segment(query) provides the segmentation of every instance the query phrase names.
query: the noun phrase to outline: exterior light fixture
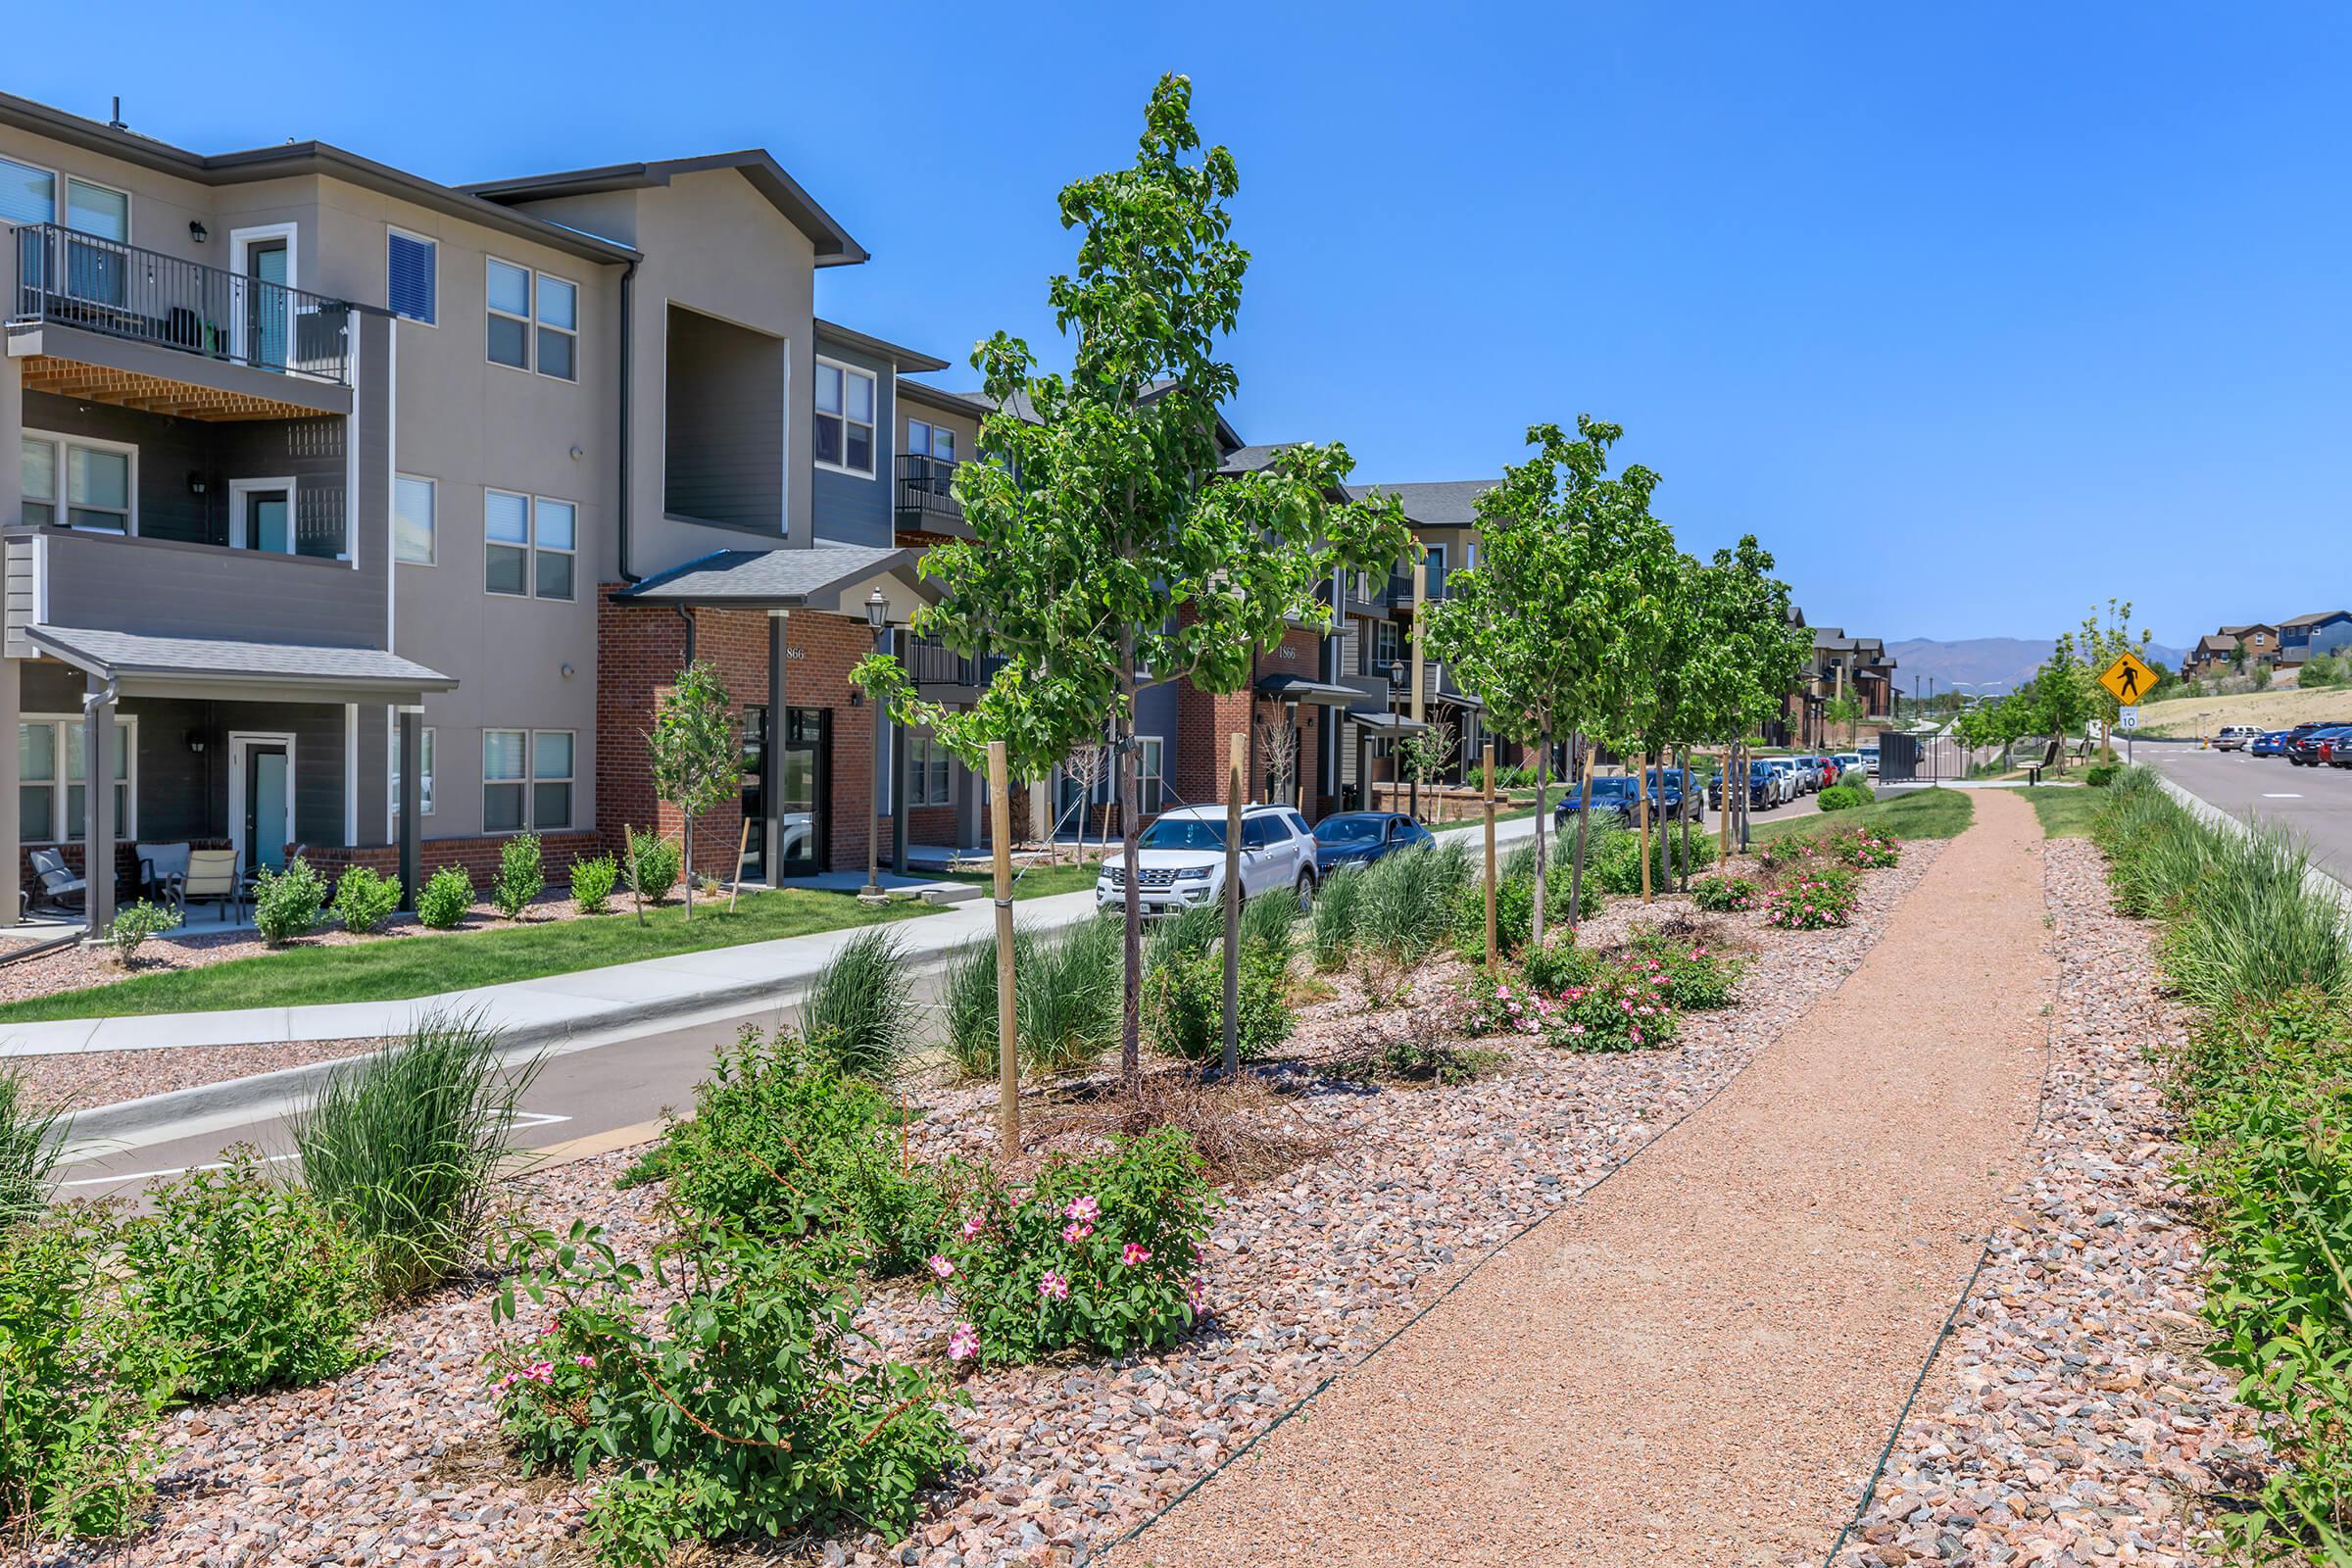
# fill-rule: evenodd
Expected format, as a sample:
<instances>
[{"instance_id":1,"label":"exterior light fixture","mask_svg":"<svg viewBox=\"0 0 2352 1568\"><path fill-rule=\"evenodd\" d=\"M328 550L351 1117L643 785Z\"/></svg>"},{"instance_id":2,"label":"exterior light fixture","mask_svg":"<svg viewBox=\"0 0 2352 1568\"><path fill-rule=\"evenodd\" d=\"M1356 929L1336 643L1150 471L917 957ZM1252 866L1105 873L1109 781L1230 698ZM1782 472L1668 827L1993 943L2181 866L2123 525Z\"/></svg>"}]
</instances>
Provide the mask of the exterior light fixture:
<instances>
[{"instance_id":1,"label":"exterior light fixture","mask_svg":"<svg viewBox=\"0 0 2352 1568\"><path fill-rule=\"evenodd\" d=\"M187 226L191 239L198 243L202 243L209 239L209 231L206 225L200 220L192 220Z\"/></svg>"},{"instance_id":2,"label":"exterior light fixture","mask_svg":"<svg viewBox=\"0 0 2352 1568\"><path fill-rule=\"evenodd\" d=\"M877 588L870 593L865 603L865 610L869 627L877 633L885 628L887 620L888 602L881 590Z\"/></svg>"}]
</instances>

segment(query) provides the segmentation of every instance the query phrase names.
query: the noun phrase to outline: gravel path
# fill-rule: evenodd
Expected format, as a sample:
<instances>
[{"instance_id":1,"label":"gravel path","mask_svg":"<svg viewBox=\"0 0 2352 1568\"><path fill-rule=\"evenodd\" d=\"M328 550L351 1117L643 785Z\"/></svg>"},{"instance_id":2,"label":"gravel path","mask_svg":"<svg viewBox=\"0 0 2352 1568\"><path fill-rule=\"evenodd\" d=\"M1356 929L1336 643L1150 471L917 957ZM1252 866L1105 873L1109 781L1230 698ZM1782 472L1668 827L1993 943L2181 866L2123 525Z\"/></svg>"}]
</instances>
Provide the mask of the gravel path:
<instances>
[{"instance_id":1,"label":"gravel path","mask_svg":"<svg viewBox=\"0 0 2352 1568\"><path fill-rule=\"evenodd\" d=\"M1874 1460L1910 1383L1977 1257L2000 1194L2019 1178L2042 1062L2052 968L2041 920L2041 831L2026 802L1989 793L1857 971L1676 1134L1494 1261L1393 1344L1158 1522L1115 1560L1163 1568L1264 1563L1772 1563L1825 1552Z\"/></svg>"},{"instance_id":2,"label":"gravel path","mask_svg":"<svg viewBox=\"0 0 2352 1568\"><path fill-rule=\"evenodd\" d=\"M2194 1498L2262 1465L2252 1416L2230 1400L2230 1381L2202 1358L2200 1247L2171 1171L2180 1152L2149 1052L2183 1041L2189 1014L2156 990L2152 927L2112 913L2101 855L2080 839L2053 841L2046 851L2045 888L2064 964L2041 1124L2028 1180L2010 1194L1982 1277L1943 1349L1838 1568L1910 1562L2201 1565L2226 1559L2200 1533Z\"/></svg>"}]
</instances>

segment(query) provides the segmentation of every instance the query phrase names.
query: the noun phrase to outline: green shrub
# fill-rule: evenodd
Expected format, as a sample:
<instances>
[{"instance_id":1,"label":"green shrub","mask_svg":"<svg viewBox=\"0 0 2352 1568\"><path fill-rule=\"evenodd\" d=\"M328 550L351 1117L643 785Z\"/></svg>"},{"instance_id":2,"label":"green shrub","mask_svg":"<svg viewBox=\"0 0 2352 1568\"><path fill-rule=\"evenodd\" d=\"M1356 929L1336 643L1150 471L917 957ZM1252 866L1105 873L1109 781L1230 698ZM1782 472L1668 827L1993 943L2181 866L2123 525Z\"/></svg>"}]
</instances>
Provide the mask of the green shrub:
<instances>
[{"instance_id":1,"label":"green shrub","mask_svg":"<svg viewBox=\"0 0 2352 1568\"><path fill-rule=\"evenodd\" d=\"M657 1251L650 1271L620 1261L601 1232L576 1223L565 1237L543 1232L515 1239L500 1262L517 1273L495 1301L494 1320L513 1323L523 1292L557 1308L545 1334L503 1342L489 1356L490 1387L506 1435L532 1467L580 1479L602 1469L588 1532L602 1561L630 1568L656 1568L683 1544L739 1536L783 1537L840 1518L897 1541L914 1522L923 1490L962 1462L964 1450L941 1407L950 1396L937 1378L919 1369L852 1353L855 1301L836 1287L819 1254L701 1227Z\"/></svg>"},{"instance_id":2,"label":"green shrub","mask_svg":"<svg viewBox=\"0 0 2352 1568\"><path fill-rule=\"evenodd\" d=\"M1513 957L1526 947L1533 930L1535 845L1527 844L1516 848L1498 864L1496 898L1497 952L1503 958ZM1455 894L1454 938L1458 954L1466 963L1485 962L1485 914L1483 878L1470 877ZM1545 866L1545 930L1567 925L1571 905L1571 861L1556 846ZM1602 907L1606 898L1588 875L1582 890L1583 916L1590 917Z\"/></svg>"},{"instance_id":3,"label":"green shrub","mask_svg":"<svg viewBox=\"0 0 2352 1568\"><path fill-rule=\"evenodd\" d=\"M802 1006L802 1032L810 1049L839 1074L881 1080L889 1076L913 1044L918 1015L905 951L896 933L886 927L870 927L852 934L817 974Z\"/></svg>"},{"instance_id":4,"label":"green shrub","mask_svg":"<svg viewBox=\"0 0 2352 1568\"><path fill-rule=\"evenodd\" d=\"M1355 942L1363 899L1364 875L1360 870L1338 873L1321 885L1309 914L1310 948L1315 968L1326 973L1343 968Z\"/></svg>"},{"instance_id":5,"label":"green shrub","mask_svg":"<svg viewBox=\"0 0 2352 1568\"><path fill-rule=\"evenodd\" d=\"M1823 832L1809 836L1820 857L1853 869L1886 868L1898 864L1900 859L1900 844L1890 836L1873 833L1868 828L1856 827L1849 829Z\"/></svg>"},{"instance_id":6,"label":"green shrub","mask_svg":"<svg viewBox=\"0 0 2352 1568\"><path fill-rule=\"evenodd\" d=\"M465 919L472 906L475 891L466 872L461 867L452 865L440 868L427 879L416 901L416 912L421 923L430 928L443 929L453 928Z\"/></svg>"},{"instance_id":7,"label":"green shrub","mask_svg":"<svg viewBox=\"0 0 2352 1568\"><path fill-rule=\"evenodd\" d=\"M693 1116L669 1122L657 1149L629 1174L632 1181L666 1176L672 1197L696 1214L758 1237L823 1238L837 1243L881 1277L909 1272L930 1250L940 1210L936 1187L922 1170L906 1169L901 1129L892 1102L869 1082L843 1074L800 1036L782 1030L769 1035L747 1024L733 1046L717 1051L711 1075L697 1086Z\"/></svg>"},{"instance_id":8,"label":"green shrub","mask_svg":"<svg viewBox=\"0 0 2352 1568\"><path fill-rule=\"evenodd\" d=\"M278 946L309 932L317 925L327 897L326 884L300 856L292 858L281 870L265 867L256 880L253 897L254 920L257 929L270 946Z\"/></svg>"},{"instance_id":9,"label":"green shrub","mask_svg":"<svg viewBox=\"0 0 2352 1568\"><path fill-rule=\"evenodd\" d=\"M632 891L648 903L660 903L677 886L681 872L682 853L679 843L657 833L640 833L632 826L626 828L622 871Z\"/></svg>"},{"instance_id":10,"label":"green shrub","mask_svg":"<svg viewBox=\"0 0 2352 1568\"><path fill-rule=\"evenodd\" d=\"M1357 943L1377 949L1393 963L1415 965L1439 948L1453 930L1465 890L1476 885L1465 847L1457 843L1442 848L1425 846L1387 855L1358 874L1363 882L1356 923ZM1483 892L1479 897L1483 955Z\"/></svg>"},{"instance_id":11,"label":"green shrub","mask_svg":"<svg viewBox=\"0 0 2352 1568\"><path fill-rule=\"evenodd\" d=\"M1455 1087L1476 1081L1507 1066L1511 1057L1500 1050L1449 1046L1435 1040L1407 1039L1388 1040L1365 1065L1361 1075L1412 1083L1434 1083L1442 1087Z\"/></svg>"},{"instance_id":12,"label":"green shrub","mask_svg":"<svg viewBox=\"0 0 2352 1568\"><path fill-rule=\"evenodd\" d=\"M500 865L494 877L489 897L494 908L507 919L514 920L544 892L546 881L541 842L536 834L525 832L507 839L501 849Z\"/></svg>"},{"instance_id":13,"label":"green shrub","mask_svg":"<svg viewBox=\"0 0 2352 1568\"><path fill-rule=\"evenodd\" d=\"M357 934L370 934L380 929L399 906L402 890L397 878L381 876L368 867L354 865L346 868L336 883L332 906L337 919L348 930Z\"/></svg>"},{"instance_id":14,"label":"green shrub","mask_svg":"<svg viewBox=\"0 0 2352 1568\"><path fill-rule=\"evenodd\" d=\"M1614 828L1598 836L1596 841L1589 845L1587 868L1588 886L1597 885L1603 893L1630 896L1642 892L1642 854L1639 834ZM1653 892L1671 889L1675 883L1669 872L1664 832L1653 832L1651 846ZM1714 837L1694 833L1690 836L1689 869L1694 876L1714 861L1716 847ZM1683 846L1678 832L1674 852L1674 866L1677 872L1685 868Z\"/></svg>"},{"instance_id":15,"label":"green shrub","mask_svg":"<svg viewBox=\"0 0 2352 1568\"><path fill-rule=\"evenodd\" d=\"M1212 949L1177 957L1151 973L1144 996L1145 1027L1156 1049L1195 1062L1216 1062L1222 1054L1225 966L1221 949ZM1254 939L1242 945L1236 1054L1242 1061L1257 1060L1277 1049L1289 1036L1296 1020L1288 1001L1287 960L1277 947Z\"/></svg>"},{"instance_id":16,"label":"green shrub","mask_svg":"<svg viewBox=\"0 0 2352 1568\"><path fill-rule=\"evenodd\" d=\"M1222 902L1188 906L1153 923L1147 936L1144 967L1148 971L1159 967L1181 954L1202 951L1222 941L1224 922ZM1116 917L1113 911L1102 916L1107 921Z\"/></svg>"},{"instance_id":17,"label":"green shrub","mask_svg":"<svg viewBox=\"0 0 2352 1568\"><path fill-rule=\"evenodd\" d=\"M609 912L611 896L616 884L618 873L617 862L611 854L575 859L571 867L569 879L570 894L579 913L596 916Z\"/></svg>"},{"instance_id":18,"label":"green shrub","mask_svg":"<svg viewBox=\"0 0 2352 1568\"><path fill-rule=\"evenodd\" d=\"M1691 884L1692 901L1700 909L1718 913L1740 911L1756 906L1760 891L1759 885L1751 878L1727 872L1713 876L1694 879Z\"/></svg>"},{"instance_id":19,"label":"green shrub","mask_svg":"<svg viewBox=\"0 0 2352 1568\"><path fill-rule=\"evenodd\" d=\"M1851 873L1838 868L1823 867L1800 873L1768 897L1765 918L1768 923L1783 930L1808 931L1846 926L1859 900Z\"/></svg>"},{"instance_id":20,"label":"green shrub","mask_svg":"<svg viewBox=\"0 0 2352 1568\"><path fill-rule=\"evenodd\" d=\"M1740 959L1724 955L1702 942L1672 936L1654 926L1635 933L1630 944L1635 956L1631 968L1661 998L1678 1010L1712 1010L1732 1006L1745 965Z\"/></svg>"},{"instance_id":21,"label":"green shrub","mask_svg":"<svg viewBox=\"0 0 2352 1568\"><path fill-rule=\"evenodd\" d=\"M131 1221L123 1231L123 1258L133 1309L189 1357L178 1396L201 1401L276 1387L309 1385L339 1375L360 1361L359 1339L372 1305L367 1250L331 1220L308 1190L271 1181L251 1148L237 1148L220 1170L200 1168L151 1191L153 1213Z\"/></svg>"},{"instance_id":22,"label":"green shrub","mask_svg":"<svg viewBox=\"0 0 2352 1568\"><path fill-rule=\"evenodd\" d=\"M965 1078L997 1077L1000 1069L998 953L994 938L965 945L948 958L941 994L942 1024L949 1055ZM1016 1008L1019 1001L1019 974L1033 964L1036 939L1030 928L1016 926L1013 935Z\"/></svg>"},{"instance_id":23,"label":"green shrub","mask_svg":"<svg viewBox=\"0 0 2352 1568\"><path fill-rule=\"evenodd\" d=\"M71 1124L62 1107L34 1102L18 1065L0 1067L0 1229L14 1228L38 1216L47 1204L53 1178Z\"/></svg>"},{"instance_id":24,"label":"green shrub","mask_svg":"<svg viewBox=\"0 0 2352 1568\"><path fill-rule=\"evenodd\" d=\"M175 929L182 923L178 912L141 899L119 910L108 928L106 940L113 949L117 961L126 968L132 965L136 953L148 938Z\"/></svg>"},{"instance_id":25,"label":"green shrub","mask_svg":"<svg viewBox=\"0 0 2352 1568\"><path fill-rule=\"evenodd\" d=\"M502 1036L473 1016L435 1015L424 1018L409 1035L332 1072L314 1104L293 1119L292 1132L304 1181L334 1219L370 1248L378 1292L395 1299L428 1289L473 1261L488 1221L499 1165L514 1150L514 1111L538 1071L538 1059L509 1071L502 1063Z\"/></svg>"},{"instance_id":26,"label":"green shrub","mask_svg":"<svg viewBox=\"0 0 2352 1568\"><path fill-rule=\"evenodd\" d=\"M1571 1050L1594 1053L1662 1049L1673 1043L1679 1028L1674 1009L1648 976L1638 971L1610 965L1601 969L1588 986L1572 987L1561 993L1544 1024L1547 1042Z\"/></svg>"},{"instance_id":27,"label":"green shrub","mask_svg":"<svg viewBox=\"0 0 2352 1568\"><path fill-rule=\"evenodd\" d=\"M1522 956L1522 972L1527 984L1544 993L1555 995L1574 987L1591 986L1601 968L1601 958L1590 949L1578 945L1564 927L1546 931L1544 943L1528 948Z\"/></svg>"},{"instance_id":28,"label":"green shrub","mask_svg":"<svg viewBox=\"0 0 2352 1568\"><path fill-rule=\"evenodd\" d=\"M2090 765L2085 771L2083 781L2086 786L2093 788L2106 788L2111 786L2122 770L2121 764L2110 762L2098 762Z\"/></svg>"},{"instance_id":29,"label":"green shrub","mask_svg":"<svg viewBox=\"0 0 2352 1568\"><path fill-rule=\"evenodd\" d=\"M100 1206L76 1205L41 1222L0 1233L0 1527L17 1536L45 1537L122 1535L140 1526L157 1458L155 1421L181 1372L179 1359L133 1319L111 1276L118 1236L115 1215Z\"/></svg>"},{"instance_id":30,"label":"green shrub","mask_svg":"<svg viewBox=\"0 0 2352 1568\"><path fill-rule=\"evenodd\" d=\"M1867 788L1840 783L1820 791L1816 802L1821 812L1832 812L1855 808L1870 804L1873 798Z\"/></svg>"},{"instance_id":31,"label":"green shrub","mask_svg":"<svg viewBox=\"0 0 2352 1568\"><path fill-rule=\"evenodd\" d=\"M1216 1197L1189 1136L1175 1128L1160 1128L1092 1156L1050 1155L1027 1196L1018 1196L985 1170L962 1175L958 1224L930 1265L938 1287L954 1303L959 1319L951 1335L950 1355L985 1366L1030 1361L1058 1350L1082 1348L1118 1357L1171 1345L1188 1333L1200 1305L1200 1264Z\"/></svg>"},{"instance_id":32,"label":"green shrub","mask_svg":"<svg viewBox=\"0 0 2352 1568\"><path fill-rule=\"evenodd\" d=\"M1461 981L1462 1009L1460 1022L1464 1032L1475 1039L1509 1034L1541 1037L1549 1003L1522 977L1508 972L1491 973L1481 969L1473 971Z\"/></svg>"}]
</instances>

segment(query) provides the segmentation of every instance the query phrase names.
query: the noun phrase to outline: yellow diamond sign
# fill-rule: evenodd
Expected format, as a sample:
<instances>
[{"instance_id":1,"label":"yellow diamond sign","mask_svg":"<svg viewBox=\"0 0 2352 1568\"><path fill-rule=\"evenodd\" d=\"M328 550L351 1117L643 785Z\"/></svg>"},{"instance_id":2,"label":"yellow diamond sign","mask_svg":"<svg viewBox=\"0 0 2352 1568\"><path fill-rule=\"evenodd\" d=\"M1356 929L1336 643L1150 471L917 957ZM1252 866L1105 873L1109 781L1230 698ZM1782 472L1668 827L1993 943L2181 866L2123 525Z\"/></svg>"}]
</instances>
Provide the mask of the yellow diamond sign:
<instances>
[{"instance_id":1,"label":"yellow diamond sign","mask_svg":"<svg viewBox=\"0 0 2352 1568\"><path fill-rule=\"evenodd\" d=\"M2155 672L2135 655L2126 651L2099 677L2100 684L2124 706L2137 705L2156 684Z\"/></svg>"}]
</instances>

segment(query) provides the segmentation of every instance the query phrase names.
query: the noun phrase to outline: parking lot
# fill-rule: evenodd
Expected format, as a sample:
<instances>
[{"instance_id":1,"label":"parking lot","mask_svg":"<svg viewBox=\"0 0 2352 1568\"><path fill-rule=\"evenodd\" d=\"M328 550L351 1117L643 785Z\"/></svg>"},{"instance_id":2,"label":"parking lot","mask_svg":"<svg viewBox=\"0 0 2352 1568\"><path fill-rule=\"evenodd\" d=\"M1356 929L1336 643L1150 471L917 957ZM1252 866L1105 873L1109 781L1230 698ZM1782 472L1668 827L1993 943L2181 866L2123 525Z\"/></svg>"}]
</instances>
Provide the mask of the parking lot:
<instances>
[{"instance_id":1,"label":"parking lot","mask_svg":"<svg viewBox=\"0 0 2352 1568\"><path fill-rule=\"evenodd\" d=\"M2290 765L2283 757L2255 757L2247 753L2200 750L2194 741L2144 741L2135 743L2135 760L2154 767L2192 794L2232 814L2279 822L2306 840L2315 865L2341 880L2352 880L2352 769Z\"/></svg>"}]
</instances>

